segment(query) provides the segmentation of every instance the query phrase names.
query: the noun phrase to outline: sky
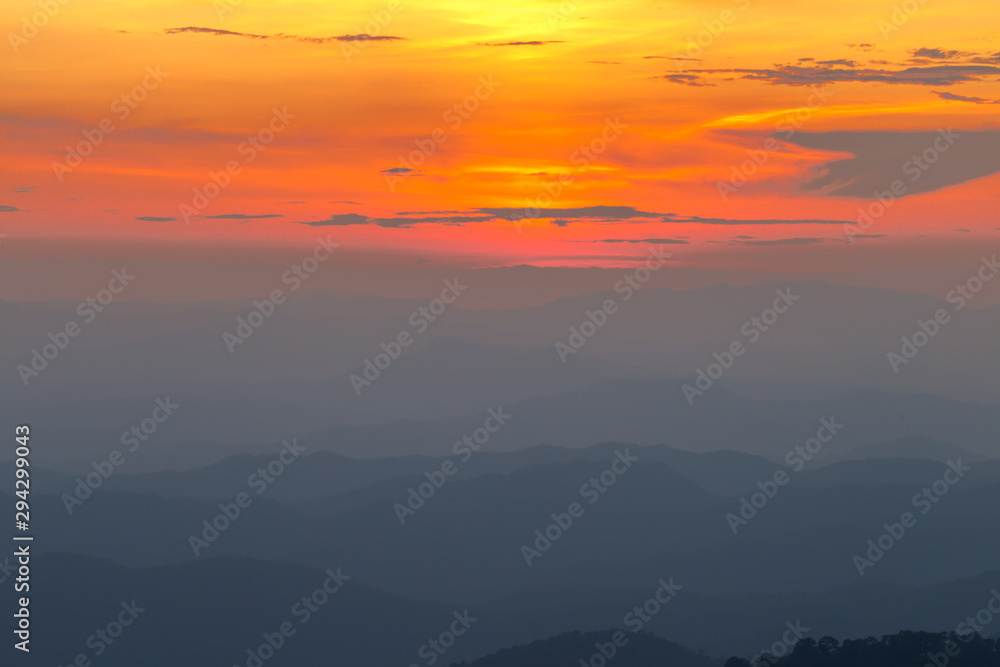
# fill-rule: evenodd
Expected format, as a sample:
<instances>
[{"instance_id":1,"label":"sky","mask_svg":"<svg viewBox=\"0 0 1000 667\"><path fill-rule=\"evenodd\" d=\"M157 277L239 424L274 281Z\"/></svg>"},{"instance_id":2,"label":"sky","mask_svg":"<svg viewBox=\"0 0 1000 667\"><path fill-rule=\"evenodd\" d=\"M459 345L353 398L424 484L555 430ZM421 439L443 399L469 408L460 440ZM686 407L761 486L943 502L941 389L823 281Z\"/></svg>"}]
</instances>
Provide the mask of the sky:
<instances>
[{"instance_id":1,"label":"sky","mask_svg":"<svg viewBox=\"0 0 1000 667\"><path fill-rule=\"evenodd\" d=\"M0 165L0 238L11 255L98 255L110 246L204 248L300 245L331 233L350 253L422 258L459 265L617 266L640 260L648 244L669 245L677 261L690 267L784 266L794 272L806 257L850 256L864 245L888 254L939 247L974 249L996 238L1000 163L1000 41L995 37L1000 8L995 2L963 0L900 3L844 0L816 4L787 0L564 1L473 3L455 1L287 2L274 0L104 1L14 0L5 4L0 127L5 158Z\"/></svg>"}]
</instances>

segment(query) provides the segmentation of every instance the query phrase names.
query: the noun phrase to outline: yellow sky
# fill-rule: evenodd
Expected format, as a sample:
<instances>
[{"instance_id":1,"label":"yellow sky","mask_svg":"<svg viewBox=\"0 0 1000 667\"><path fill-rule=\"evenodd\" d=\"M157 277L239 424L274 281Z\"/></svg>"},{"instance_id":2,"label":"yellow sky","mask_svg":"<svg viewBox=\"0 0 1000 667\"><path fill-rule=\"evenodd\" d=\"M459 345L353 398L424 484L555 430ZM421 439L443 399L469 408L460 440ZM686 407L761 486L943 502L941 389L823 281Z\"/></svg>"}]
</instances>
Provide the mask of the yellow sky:
<instances>
[{"instance_id":1,"label":"yellow sky","mask_svg":"<svg viewBox=\"0 0 1000 667\"><path fill-rule=\"evenodd\" d=\"M407 211L472 211L485 207L523 209L562 174L567 180L550 207L632 206L641 211L739 220L768 218L854 220L865 200L802 189L837 154L783 142L736 193L720 197L720 186L782 119L814 101L811 87L788 84L789 67L804 68L807 79L837 71L823 102L803 116L795 132L886 130L916 132L954 126L968 132L995 129L1000 87L987 59L1000 50L994 35L1000 8L994 2L925 0L910 17L893 11L894 3L844 1L813 4L783 0L608 2L278 2L265 0L162 2L42 1L6 2L8 44L0 57L5 85L1 111L5 151L0 205L17 209L0 219L9 230L58 230L85 236L287 237L313 233L308 223L350 213L376 218ZM700 241L729 239L737 233L767 239L836 236L829 230L806 226L743 226L580 220L561 225L537 218L513 234L510 221L394 226L355 224L337 230L360 244L416 248L444 243L465 253L484 246L522 249L531 258L593 247L568 241L671 235ZM984 176L903 199L885 218L895 234L950 230L957 200L963 227L986 231L995 228L997 178L984 167ZM185 225L181 207L234 159L241 172ZM249 162L239 144L268 126L277 108L291 119ZM865 71L891 77L911 68L943 68L940 82L899 85L860 76ZM53 167L99 127L104 118L115 125L70 172ZM584 164L578 150L594 143L614 120L625 128ZM212 219L210 215L281 216L254 220ZM136 92L144 98L123 108L122 97ZM425 152L420 166L407 159L416 150ZM920 58L917 49L939 49L936 56ZM151 87L148 68L164 73Z\"/></svg>"}]
</instances>

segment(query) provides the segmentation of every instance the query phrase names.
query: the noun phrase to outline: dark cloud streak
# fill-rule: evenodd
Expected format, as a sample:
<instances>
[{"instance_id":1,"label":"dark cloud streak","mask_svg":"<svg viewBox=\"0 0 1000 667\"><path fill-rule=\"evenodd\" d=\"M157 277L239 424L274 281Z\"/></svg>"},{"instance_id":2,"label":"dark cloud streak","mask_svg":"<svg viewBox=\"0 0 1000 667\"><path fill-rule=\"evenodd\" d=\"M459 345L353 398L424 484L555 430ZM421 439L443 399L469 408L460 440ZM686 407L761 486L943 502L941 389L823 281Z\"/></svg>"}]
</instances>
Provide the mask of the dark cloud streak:
<instances>
[{"instance_id":1,"label":"dark cloud streak","mask_svg":"<svg viewBox=\"0 0 1000 667\"><path fill-rule=\"evenodd\" d=\"M500 220L550 220L552 224L563 228L574 222L592 221L635 224L656 223L718 225L805 225L826 224L841 225L849 223L840 220L720 219L643 211L629 206L592 206L588 207L537 209L507 208L478 208L467 211L415 212L411 215L399 214L395 217L371 217L357 213L335 214L324 220L297 222L304 225L319 226L374 225L390 228L408 228L420 224L462 225Z\"/></svg>"},{"instance_id":2,"label":"dark cloud streak","mask_svg":"<svg viewBox=\"0 0 1000 667\"><path fill-rule=\"evenodd\" d=\"M805 86L847 82L876 83L896 85L949 86L962 83L983 81L1000 77L1000 68L987 64L939 64L923 67L912 66L898 69L859 68L842 64L855 62L843 60L809 65L778 65L769 69L692 69L683 74L666 74L654 78L690 86L701 86L712 85L711 78L718 75L735 75L740 79L759 81L774 85Z\"/></svg>"},{"instance_id":3,"label":"dark cloud streak","mask_svg":"<svg viewBox=\"0 0 1000 667\"><path fill-rule=\"evenodd\" d=\"M275 39L280 40L292 40L301 42L318 44L331 42L376 41L386 41L405 40L406 38L396 36L359 34L349 34L325 37L316 37L292 35L281 33L267 35L238 32L220 29L191 26L176 28L171 28L164 31L166 35L184 34L205 34L219 36L233 36L259 40Z\"/></svg>"}]
</instances>

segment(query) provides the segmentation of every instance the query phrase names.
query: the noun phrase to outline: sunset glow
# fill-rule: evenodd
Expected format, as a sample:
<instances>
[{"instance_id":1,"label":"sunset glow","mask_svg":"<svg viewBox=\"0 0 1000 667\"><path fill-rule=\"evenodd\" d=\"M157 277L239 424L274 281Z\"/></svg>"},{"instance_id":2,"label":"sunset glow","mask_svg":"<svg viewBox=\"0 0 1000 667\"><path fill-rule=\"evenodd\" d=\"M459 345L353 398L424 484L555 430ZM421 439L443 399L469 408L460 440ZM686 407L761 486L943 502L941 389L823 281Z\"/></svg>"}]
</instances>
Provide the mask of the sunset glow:
<instances>
[{"instance_id":1,"label":"sunset glow","mask_svg":"<svg viewBox=\"0 0 1000 667\"><path fill-rule=\"evenodd\" d=\"M301 2L218 0L186 3L18 0L9 4L7 41L0 63L4 71L2 231L31 239L55 234L86 239L292 242L332 230L346 247L418 255L433 252L488 263L617 264L638 253L634 240L673 239L679 257L735 245L845 243L844 227L876 198L861 186L883 162L861 155L832 180L813 187L831 162L852 158L851 151L811 147L816 132L958 133L954 151L976 165L949 182L923 188L903 171L914 151L878 155L900 170L880 187L900 177L909 187L879 221L873 244L926 234L952 238L956 226L976 235L995 235L998 198L996 120L1000 70L996 4L972 0L913 3L914 11L850 0L815 5L787 0L605 2L598 0L505 3L495 6L456 2ZM598 206L631 207L643 216L587 214ZM534 208L564 210L548 217L543 209L517 224L511 221Z\"/></svg>"}]
</instances>

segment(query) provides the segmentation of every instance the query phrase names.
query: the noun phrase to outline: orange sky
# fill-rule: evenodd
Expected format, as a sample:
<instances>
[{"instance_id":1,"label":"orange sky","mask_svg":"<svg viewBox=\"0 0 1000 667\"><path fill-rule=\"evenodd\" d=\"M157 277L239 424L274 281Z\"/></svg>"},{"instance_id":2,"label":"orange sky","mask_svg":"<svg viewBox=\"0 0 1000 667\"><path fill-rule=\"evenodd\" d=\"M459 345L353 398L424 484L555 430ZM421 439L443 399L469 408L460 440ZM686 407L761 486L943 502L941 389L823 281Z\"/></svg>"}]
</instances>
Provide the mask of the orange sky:
<instances>
[{"instance_id":1,"label":"orange sky","mask_svg":"<svg viewBox=\"0 0 1000 667\"><path fill-rule=\"evenodd\" d=\"M911 132L956 128L973 145L996 128L1000 49L995 33L1000 7L993 1L916 2L913 16L893 15L893 3L844 1L816 4L785 0L603 2L598 0L527 2L284 2L272 0L106 1L41 2L17 0L5 4L4 90L0 120L5 158L0 166L0 232L16 236L191 242L247 241L296 242L330 231L348 248L420 255L431 252L504 263L609 264L642 253L628 240L672 239L679 257L786 244L846 243L841 221L853 221L872 198L802 187L845 153L766 141L787 114L814 104L788 139L810 132L885 130ZM904 196L856 242L883 243L914 236L996 235L999 169L988 157L960 182ZM539 208L631 207L650 216L630 219L559 215L516 224L481 213L483 208L523 210L547 190L557 195ZM741 187L719 195L750 150L767 157ZM241 143L270 124L276 108L292 115L259 151ZM216 197L199 206L196 194L229 164L239 169ZM401 217L474 217L475 221L400 223L399 212L438 212ZM746 220L828 220L836 224L746 224ZM67 146L93 150L70 170ZM821 81L825 100L817 104L812 81ZM587 159L580 147L606 147ZM694 217L719 219L727 224L701 224ZM342 224L321 227L303 224L325 220Z\"/></svg>"}]
</instances>

